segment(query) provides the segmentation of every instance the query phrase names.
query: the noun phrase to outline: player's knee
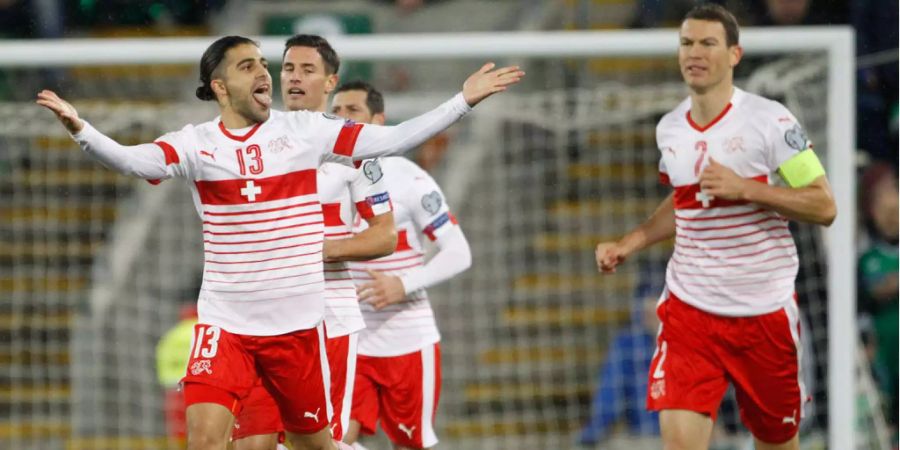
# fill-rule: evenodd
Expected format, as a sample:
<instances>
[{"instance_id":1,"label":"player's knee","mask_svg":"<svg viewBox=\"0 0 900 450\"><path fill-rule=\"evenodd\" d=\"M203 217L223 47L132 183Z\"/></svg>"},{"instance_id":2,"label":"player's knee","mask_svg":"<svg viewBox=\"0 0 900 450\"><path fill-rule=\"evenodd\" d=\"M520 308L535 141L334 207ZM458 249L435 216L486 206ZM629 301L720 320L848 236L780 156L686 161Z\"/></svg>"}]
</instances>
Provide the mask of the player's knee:
<instances>
[{"instance_id":1,"label":"player's knee","mask_svg":"<svg viewBox=\"0 0 900 450\"><path fill-rule=\"evenodd\" d=\"M227 439L210 432L203 430L199 430L199 431L188 434L187 442L188 444L188 450L220 450L226 448L227 444Z\"/></svg>"}]
</instances>

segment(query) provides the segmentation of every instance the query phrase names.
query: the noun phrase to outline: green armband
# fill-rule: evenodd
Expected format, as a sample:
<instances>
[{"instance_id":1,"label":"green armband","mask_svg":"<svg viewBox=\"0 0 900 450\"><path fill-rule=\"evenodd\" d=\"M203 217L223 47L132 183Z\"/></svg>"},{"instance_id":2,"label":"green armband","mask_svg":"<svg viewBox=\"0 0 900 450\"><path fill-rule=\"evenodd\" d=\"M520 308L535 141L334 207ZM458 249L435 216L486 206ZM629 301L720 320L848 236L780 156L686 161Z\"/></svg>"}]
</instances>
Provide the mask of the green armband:
<instances>
[{"instance_id":1,"label":"green armband","mask_svg":"<svg viewBox=\"0 0 900 450\"><path fill-rule=\"evenodd\" d=\"M791 158L782 164L778 169L778 173L791 188L799 188L807 186L819 177L825 175L825 171L820 161L812 149L806 149Z\"/></svg>"}]
</instances>

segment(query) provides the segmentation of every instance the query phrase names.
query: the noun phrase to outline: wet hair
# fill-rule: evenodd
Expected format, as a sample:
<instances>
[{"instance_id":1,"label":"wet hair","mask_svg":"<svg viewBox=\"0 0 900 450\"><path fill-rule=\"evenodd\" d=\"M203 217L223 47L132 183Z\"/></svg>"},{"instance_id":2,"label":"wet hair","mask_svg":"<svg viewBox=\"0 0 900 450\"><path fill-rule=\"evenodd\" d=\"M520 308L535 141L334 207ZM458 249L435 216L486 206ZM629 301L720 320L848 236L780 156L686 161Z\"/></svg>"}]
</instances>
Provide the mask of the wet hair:
<instances>
[{"instance_id":1,"label":"wet hair","mask_svg":"<svg viewBox=\"0 0 900 450\"><path fill-rule=\"evenodd\" d=\"M726 45L730 47L739 44L739 25L734 15L721 5L710 3L705 3L693 7L685 16L683 20L691 19L718 22L722 24L725 30L726 40Z\"/></svg>"},{"instance_id":2,"label":"wet hair","mask_svg":"<svg viewBox=\"0 0 900 450\"><path fill-rule=\"evenodd\" d=\"M201 85L196 90L196 95L199 100L208 101L216 100L216 96L212 89L210 84L213 78L217 76L222 62L225 58L227 51L239 45L247 44L251 44L259 47L259 43L243 36L225 36L215 41L206 49L201 58L200 63L200 81Z\"/></svg>"},{"instance_id":3,"label":"wet hair","mask_svg":"<svg viewBox=\"0 0 900 450\"><path fill-rule=\"evenodd\" d=\"M286 41L283 56L284 57L289 49L293 47L308 47L316 49L324 62L326 74L331 75L337 73L340 67L340 60L337 54L328 41L324 38L318 35L303 34L299 34L293 36Z\"/></svg>"},{"instance_id":4,"label":"wet hair","mask_svg":"<svg viewBox=\"0 0 900 450\"><path fill-rule=\"evenodd\" d=\"M347 91L362 91L366 92L366 104L371 114L379 114L384 113L384 101L382 93L369 83L361 80L355 80L340 85L334 92L335 94Z\"/></svg>"}]
</instances>

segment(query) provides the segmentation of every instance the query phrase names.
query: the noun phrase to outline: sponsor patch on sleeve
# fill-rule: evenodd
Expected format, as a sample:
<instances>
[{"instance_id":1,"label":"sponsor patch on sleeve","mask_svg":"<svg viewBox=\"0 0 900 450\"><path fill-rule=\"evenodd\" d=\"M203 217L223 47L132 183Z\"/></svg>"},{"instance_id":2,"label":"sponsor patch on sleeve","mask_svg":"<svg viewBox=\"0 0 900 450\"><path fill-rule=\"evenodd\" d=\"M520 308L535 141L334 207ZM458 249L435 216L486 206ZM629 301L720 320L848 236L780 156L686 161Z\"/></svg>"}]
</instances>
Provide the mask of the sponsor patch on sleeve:
<instances>
[{"instance_id":1,"label":"sponsor patch on sleeve","mask_svg":"<svg viewBox=\"0 0 900 450\"><path fill-rule=\"evenodd\" d=\"M447 211L440 215L426 227L423 231L430 240L435 241L442 231L452 228L446 225L449 224L457 224L456 218Z\"/></svg>"}]
</instances>

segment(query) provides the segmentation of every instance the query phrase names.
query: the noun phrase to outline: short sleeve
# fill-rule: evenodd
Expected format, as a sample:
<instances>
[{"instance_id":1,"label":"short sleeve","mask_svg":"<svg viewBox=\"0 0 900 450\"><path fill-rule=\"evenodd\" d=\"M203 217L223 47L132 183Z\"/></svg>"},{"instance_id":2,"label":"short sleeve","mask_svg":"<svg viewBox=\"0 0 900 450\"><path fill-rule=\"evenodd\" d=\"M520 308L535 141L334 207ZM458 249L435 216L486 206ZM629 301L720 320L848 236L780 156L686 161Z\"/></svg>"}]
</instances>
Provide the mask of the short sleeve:
<instances>
[{"instance_id":1,"label":"short sleeve","mask_svg":"<svg viewBox=\"0 0 900 450\"><path fill-rule=\"evenodd\" d=\"M667 186L671 186L671 182L670 180L668 171L666 167L664 159L660 157L659 166L659 180L660 184Z\"/></svg>"},{"instance_id":2,"label":"short sleeve","mask_svg":"<svg viewBox=\"0 0 900 450\"><path fill-rule=\"evenodd\" d=\"M152 184L156 184L165 179L176 177L190 179L194 179L196 163L195 159L196 155L194 132L193 126L189 125L183 129L165 134L154 140L154 144L159 147L160 151L164 154L166 167L167 176L163 179L149 180ZM213 150L205 150L209 153Z\"/></svg>"},{"instance_id":3,"label":"short sleeve","mask_svg":"<svg viewBox=\"0 0 900 450\"><path fill-rule=\"evenodd\" d=\"M384 175L380 164L377 159L364 160L360 167L355 170L355 175L350 184L350 190L352 201L362 218L366 219L392 211L391 199L384 181Z\"/></svg>"},{"instance_id":4,"label":"short sleeve","mask_svg":"<svg viewBox=\"0 0 900 450\"><path fill-rule=\"evenodd\" d=\"M783 106L777 103L772 112L764 116L768 122L766 127L767 133L766 140L769 145L769 154L767 155L768 169L773 172L779 169L779 167L794 156L807 149L812 149L812 145L798 120Z\"/></svg>"},{"instance_id":5,"label":"short sleeve","mask_svg":"<svg viewBox=\"0 0 900 450\"><path fill-rule=\"evenodd\" d=\"M309 122L309 129L313 133L312 140L314 148L321 153L321 161L332 162L348 165L352 165L352 159L358 137L364 126L351 120L346 120L327 113L307 113Z\"/></svg>"},{"instance_id":6,"label":"short sleeve","mask_svg":"<svg viewBox=\"0 0 900 450\"><path fill-rule=\"evenodd\" d=\"M413 188L410 193L414 204L409 206L412 211L413 219L417 226L431 241L435 241L443 234L455 227L457 223L456 218L451 214L442 191L430 175L422 171L416 175L413 184Z\"/></svg>"}]
</instances>

